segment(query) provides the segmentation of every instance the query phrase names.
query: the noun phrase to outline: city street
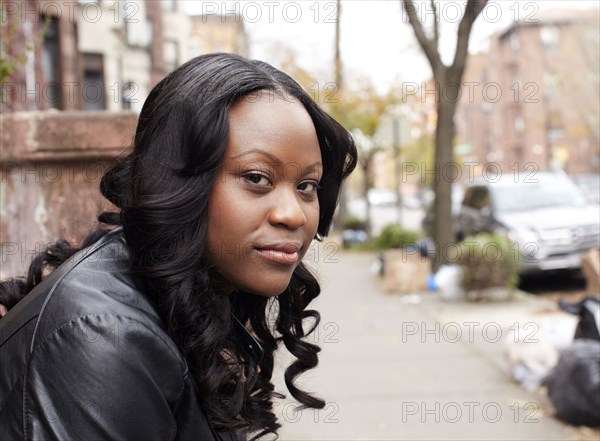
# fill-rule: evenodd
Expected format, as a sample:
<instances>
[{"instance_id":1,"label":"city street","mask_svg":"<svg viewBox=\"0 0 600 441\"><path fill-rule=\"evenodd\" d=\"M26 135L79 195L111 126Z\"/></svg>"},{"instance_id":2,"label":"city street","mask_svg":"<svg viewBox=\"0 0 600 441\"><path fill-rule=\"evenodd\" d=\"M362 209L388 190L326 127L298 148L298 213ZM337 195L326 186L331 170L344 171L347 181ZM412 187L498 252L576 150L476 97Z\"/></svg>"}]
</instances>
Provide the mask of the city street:
<instances>
[{"instance_id":1,"label":"city street","mask_svg":"<svg viewBox=\"0 0 600 441\"><path fill-rule=\"evenodd\" d=\"M333 244L328 243L314 254L323 290L314 307L321 312L322 320L314 339L322 348L319 366L296 382L305 390L311 391L325 399L327 404L323 410L294 412L294 401L289 395L275 407L282 423L281 440L439 440L443 439L504 440L559 440L596 439L598 432L570 427L553 418L548 400L540 392L528 392L511 380L505 353L510 327L543 323L556 314L550 301L531 296L521 296L520 300L506 303L443 303L434 292L409 295L386 294L379 289L377 280L369 270L375 255L366 253L332 252ZM287 392L281 379L282 371L275 371L277 390ZM282 356L278 366L286 366L291 358Z\"/></svg>"},{"instance_id":2,"label":"city street","mask_svg":"<svg viewBox=\"0 0 600 441\"><path fill-rule=\"evenodd\" d=\"M391 224L399 223L405 228L409 230L417 231L421 230L421 224L424 214L424 210L420 208L402 206L399 214L396 205L389 204L387 205L372 205L370 210L371 216L371 224L373 235L377 235L384 226ZM348 208L351 214L362 219L366 219L366 205L364 199L353 199L350 203ZM401 222L397 222L400 216Z\"/></svg>"},{"instance_id":3,"label":"city street","mask_svg":"<svg viewBox=\"0 0 600 441\"><path fill-rule=\"evenodd\" d=\"M230 397L230 371L203 367L216 356L229 361L247 359L256 348L241 341L223 350L217 343L231 340L231 328L215 330L209 325L224 304L214 301L214 290L230 296L232 312L248 307L236 294L247 292L268 300L266 313L251 311L252 320L273 324L274 313L291 314L277 294L300 285L289 277L300 258L316 274L322 292L306 310L305 340L319 346L319 366L293 379L291 390L309 393L323 409L301 409L284 382L285 369L314 363L316 349L288 342L299 361L283 345L263 365L281 399L273 401L280 441L377 440L523 440L600 441L596 342L573 342L576 326L578 338L599 338L600 316L597 300L600 284L600 2L557 0L517 1L208 1L0 1L0 236L0 309L8 310L0 331L10 329L0 348L0 439L132 438L131 433L158 433L149 417L175 399L187 400L196 385L205 409L173 405L172 439L207 438L208 431L267 426L248 374L244 393ZM109 256L112 245L97 244L94 263L69 267L68 256L98 239L100 230L122 226L124 252ZM106 331L109 317L145 325L101 344L88 344L75 330ZM191 365L182 390L161 367L176 369L179 348ZM147 416L141 423L120 416L121 403ZM557 419L553 402L564 420L597 425L595 429L571 426ZM333 237L307 245L328 226ZM159 354L164 362L143 363L146 354ZM159 305L160 319L143 313ZM172 339L154 331L163 323ZM128 374L149 386L135 388ZM206 409L206 422L195 417ZM46 401L55 408L49 419ZM85 292L95 297L84 305Z\"/></svg>"}]
</instances>

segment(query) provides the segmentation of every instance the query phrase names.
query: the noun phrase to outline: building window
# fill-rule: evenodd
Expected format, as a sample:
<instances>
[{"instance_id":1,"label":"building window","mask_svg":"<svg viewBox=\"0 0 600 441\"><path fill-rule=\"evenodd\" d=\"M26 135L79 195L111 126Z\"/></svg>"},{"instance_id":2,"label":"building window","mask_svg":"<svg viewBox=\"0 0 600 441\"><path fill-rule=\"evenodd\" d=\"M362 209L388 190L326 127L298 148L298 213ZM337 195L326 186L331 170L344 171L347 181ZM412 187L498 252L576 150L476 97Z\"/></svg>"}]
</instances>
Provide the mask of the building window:
<instances>
[{"instance_id":1,"label":"building window","mask_svg":"<svg viewBox=\"0 0 600 441\"><path fill-rule=\"evenodd\" d=\"M136 46L145 48L150 46L153 38L152 23L147 17L145 3L141 2L121 2L123 8L122 12L124 18L126 34L126 40L128 45ZM132 13L133 9L128 9L128 5L136 4L135 14Z\"/></svg>"},{"instance_id":2,"label":"building window","mask_svg":"<svg viewBox=\"0 0 600 441\"><path fill-rule=\"evenodd\" d=\"M551 52L557 50L560 42L560 33L558 28L554 26L544 26L540 28L540 37L543 47L546 52Z\"/></svg>"},{"instance_id":3,"label":"building window","mask_svg":"<svg viewBox=\"0 0 600 441\"><path fill-rule=\"evenodd\" d=\"M145 20L136 21L130 20L125 22L126 27L127 43L132 46L147 47L149 46L152 40L152 23L147 19Z\"/></svg>"},{"instance_id":4,"label":"building window","mask_svg":"<svg viewBox=\"0 0 600 441\"><path fill-rule=\"evenodd\" d=\"M522 134L524 130L524 120L523 116L517 114L514 118L514 127L517 134Z\"/></svg>"},{"instance_id":5,"label":"building window","mask_svg":"<svg viewBox=\"0 0 600 441\"><path fill-rule=\"evenodd\" d=\"M106 109L105 88L104 79L103 58L103 54L91 54L83 54L83 110L101 110Z\"/></svg>"},{"instance_id":6,"label":"building window","mask_svg":"<svg viewBox=\"0 0 600 441\"><path fill-rule=\"evenodd\" d=\"M516 52L517 51L521 48L520 47L519 37L515 30L514 32L511 33L510 38L510 46L512 50Z\"/></svg>"},{"instance_id":7,"label":"building window","mask_svg":"<svg viewBox=\"0 0 600 441\"><path fill-rule=\"evenodd\" d=\"M511 78L511 85L515 87L519 87L519 75L518 71L516 67L513 67L510 72Z\"/></svg>"},{"instance_id":8,"label":"building window","mask_svg":"<svg viewBox=\"0 0 600 441\"><path fill-rule=\"evenodd\" d=\"M514 148L514 159L519 165L519 170L523 171L523 165L525 157L524 154L525 153L524 148L522 145L516 145Z\"/></svg>"},{"instance_id":9,"label":"building window","mask_svg":"<svg viewBox=\"0 0 600 441\"><path fill-rule=\"evenodd\" d=\"M492 103L488 102L484 100L481 105L481 109L483 113L487 115L491 114L492 108Z\"/></svg>"},{"instance_id":10,"label":"building window","mask_svg":"<svg viewBox=\"0 0 600 441\"><path fill-rule=\"evenodd\" d=\"M61 102L60 61L59 32L58 18L41 15L41 23L48 23L44 34L42 46L42 63L41 63L43 79L45 84L45 98L50 108L61 109L62 107Z\"/></svg>"},{"instance_id":11,"label":"building window","mask_svg":"<svg viewBox=\"0 0 600 441\"><path fill-rule=\"evenodd\" d=\"M485 135L485 142L484 140L485 146L485 150L486 154L488 154L492 151L493 139L492 134L488 131Z\"/></svg>"},{"instance_id":12,"label":"building window","mask_svg":"<svg viewBox=\"0 0 600 441\"><path fill-rule=\"evenodd\" d=\"M553 73L546 72L543 76L544 91L547 98L557 98L559 94L560 88L560 79L557 74Z\"/></svg>"},{"instance_id":13,"label":"building window","mask_svg":"<svg viewBox=\"0 0 600 441\"><path fill-rule=\"evenodd\" d=\"M122 110L133 110L133 104L137 101L135 97L137 92L139 88L134 81L128 81L123 85L122 92Z\"/></svg>"},{"instance_id":14,"label":"building window","mask_svg":"<svg viewBox=\"0 0 600 441\"><path fill-rule=\"evenodd\" d=\"M203 52L200 45L198 43L194 42L191 42L189 46L189 54L191 57L195 57L203 54Z\"/></svg>"},{"instance_id":15,"label":"building window","mask_svg":"<svg viewBox=\"0 0 600 441\"><path fill-rule=\"evenodd\" d=\"M179 49L178 42L174 40L165 40L164 45L164 52L163 57L166 70L169 72L173 70L179 66Z\"/></svg>"},{"instance_id":16,"label":"building window","mask_svg":"<svg viewBox=\"0 0 600 441\"><path fill-rule=\"evenodd\" d=\"M549 121L549 127L554 129L558 129L562 128L563 124L562 123L562 116L561 112L557 111L550 111L548 115Z\"/></svg>"},{"instance_id":17,"label":"building window","mask_svg":"<svg viewBox=\"0 0 600 441\"><path fill-rule=\"evenodd\" d=\"M547 136L549 140L553 143L555 143L563 140L565 136L565 132L562 117L561 111L549 111L547 114Z\"/></svg>"},{"instance_id":18,"label":"building window","mask_svg":"<svg viewBox=\"0 0 600 441\"><path fill-rule=\"evenodd\" d=\"M161 3L163 12L164 11L175 11L176 9L176 1L174 0L162 0Z\"/></svg>"}]
</instances>

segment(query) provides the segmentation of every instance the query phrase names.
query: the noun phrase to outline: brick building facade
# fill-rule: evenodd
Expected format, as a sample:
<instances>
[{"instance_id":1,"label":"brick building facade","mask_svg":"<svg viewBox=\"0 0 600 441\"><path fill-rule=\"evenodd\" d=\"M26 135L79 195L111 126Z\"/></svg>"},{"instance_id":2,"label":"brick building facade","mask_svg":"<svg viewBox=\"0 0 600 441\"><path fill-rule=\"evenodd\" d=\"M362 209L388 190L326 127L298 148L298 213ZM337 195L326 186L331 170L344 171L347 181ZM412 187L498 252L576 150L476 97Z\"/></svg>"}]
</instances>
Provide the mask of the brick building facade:
<instances>
[{"instance_id":1,"label":"brick building facade","mask_svg":"<svg viewBox=\"0 0 600 441\"><path fill-rule=\"evenodd\" d=\"M49 109L68 110L139 110L151 88L170 71L188 58L187 40L190 33L190 20L183 10L181 1L129 1L125 2L93 1L66 2L25 0L2 2L2 15L3 59L15 60L13 70L2 85L1 111L45 110Z\"/></svg>"},{"instance_id":2,"label":"brick building facade","mask_svg":"<svg viewBox=\"0 0 600 441\"><path fill-rule=\"evenodd\" d=\"M472 158L482 163L496 162L505 170L563 169L568 173L600 173L600 148L599 137L600 123L599 50L598 15L580 11L554 11L541 14L538 21L516 23L503 32L492 37L488 53L470 56L462 85L463 91L456 117L457 129L457 144L468 145Z\"/></svg>"}]
</instances>

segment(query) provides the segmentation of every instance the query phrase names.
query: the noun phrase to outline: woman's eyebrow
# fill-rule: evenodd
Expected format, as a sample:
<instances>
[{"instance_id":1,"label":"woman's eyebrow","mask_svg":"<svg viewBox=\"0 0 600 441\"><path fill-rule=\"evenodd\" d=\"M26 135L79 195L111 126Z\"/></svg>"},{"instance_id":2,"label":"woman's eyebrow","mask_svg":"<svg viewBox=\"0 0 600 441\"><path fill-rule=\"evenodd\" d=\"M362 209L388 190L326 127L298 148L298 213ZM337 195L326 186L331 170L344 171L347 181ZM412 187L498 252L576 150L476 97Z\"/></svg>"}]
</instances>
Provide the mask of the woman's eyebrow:
<instances>
[{"instance_id":1,"label":"woman's eyebrow","mask_svg":"<svg viewBox=\"0 0 600 441\"><path fill-rule=\"evenodd\" d=\"M245 156L253 154L257 154L262 155L268 158L274 165L278 166L282 166L283 162L278 158L274 155L270 153L260 149L253 149L246 151L235 156L230 159L235 160ZM305 173L312 171L316 169L322 168L322 162L318 161L306 167L304 170Z\"/></svg>"},{"instance_id":2,"label":"woman's eyebrow","mask_svg":"<svg viewBox=\"0 0 600 441\"><path fill-rule=\"evenodd\" d=\"M270 153L260 149L252 149L242 153L231 158L233 160L252 154L259 154L265 156L271 160L274 163L281 166L282 162L276 156Z\"/></svg>"},{"instance_id":3,"label":"woman's eyebrow","mask_svg":"<svg viewBox=\"0 0 600 441\"><path fill-rule=\"evenodd\" d=\"M322 169L322 163L318 161L310 165L304 169L304 173L307 173L318 169Z\"/></svg>"}]
</instances>

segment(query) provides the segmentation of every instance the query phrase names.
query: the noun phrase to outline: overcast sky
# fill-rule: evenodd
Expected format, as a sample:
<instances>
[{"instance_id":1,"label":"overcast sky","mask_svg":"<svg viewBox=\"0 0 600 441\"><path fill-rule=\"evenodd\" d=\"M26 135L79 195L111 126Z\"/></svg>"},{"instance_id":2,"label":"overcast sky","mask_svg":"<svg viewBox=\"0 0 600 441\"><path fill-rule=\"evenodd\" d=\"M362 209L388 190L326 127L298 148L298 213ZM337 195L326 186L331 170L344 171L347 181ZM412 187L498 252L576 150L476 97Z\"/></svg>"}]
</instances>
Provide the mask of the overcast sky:
<instances>
[{"instance_id":1,"label":"overcast sky","mask_svg":"<svg viewBox=\"0 0 600 441\"><path fill-rule=\"evenodd\" d=\"M299 0L301 1L186 1L186 8L189 13L200 13L223 14L236 10L245 17L245 25L250 41L251 56L277 65L280 47L289 47L297 56L296 62L325 81L331 81L333 77L333 62L336 1ZM420 51L399 0L343 0L341 22L341 50L345 76L360 75L370 77L382 92L395 80L420 82L429 78L431 74L426 60ZM471 50L484 49L489 36L494 32L510 25L516 19L534 21L539 13L547 9L571 7L580 8L598 8L598 0L569 1L551 0L540 1L512 0L491 1L475 23L471 38ZM442 30L441 47L444 61L450 61L454 51L456 29L462 13L464 1L438 0ZM416 1L424 20L432 17L429 13L429 1L424 2Z\"/></svg>"}]
</instances>

